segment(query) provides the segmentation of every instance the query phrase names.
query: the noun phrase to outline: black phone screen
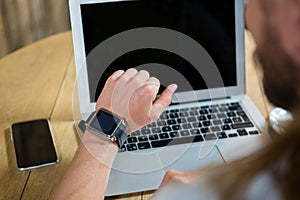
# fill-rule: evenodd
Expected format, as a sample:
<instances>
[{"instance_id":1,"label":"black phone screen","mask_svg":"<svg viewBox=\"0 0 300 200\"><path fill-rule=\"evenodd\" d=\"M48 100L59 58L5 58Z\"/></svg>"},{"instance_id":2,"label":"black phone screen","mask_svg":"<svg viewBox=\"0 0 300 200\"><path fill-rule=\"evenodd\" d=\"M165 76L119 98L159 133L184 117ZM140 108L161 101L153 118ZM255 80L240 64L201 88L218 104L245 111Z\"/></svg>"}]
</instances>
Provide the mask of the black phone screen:
<instances>
[{"instance_id":1,"label":"black phone screen","mask_svg":"<svg viewBox=\"0 0 300 200\"><path fill-rule=\"evenodd\" d=\"M15 149L17 163L17 167L21 170L29 169L54 164L58 162L58 157L56 153L55 147L49 125L48 120L44 119L40 119L42 120L37 120L25 122L16 123L12 125L12 133L13 141Z\"/></svg>"}]
</instances>

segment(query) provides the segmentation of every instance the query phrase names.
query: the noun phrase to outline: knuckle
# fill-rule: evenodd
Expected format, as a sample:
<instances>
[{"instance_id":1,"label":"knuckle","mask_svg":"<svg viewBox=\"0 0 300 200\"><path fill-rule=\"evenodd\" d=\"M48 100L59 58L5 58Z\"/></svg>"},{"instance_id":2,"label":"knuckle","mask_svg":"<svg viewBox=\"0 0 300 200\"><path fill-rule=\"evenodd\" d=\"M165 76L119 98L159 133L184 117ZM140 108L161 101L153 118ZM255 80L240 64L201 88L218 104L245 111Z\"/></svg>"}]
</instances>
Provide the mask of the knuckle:
<instances>
[{"instance_id":1,"label":"knuckle","mask_svg":"<svg viewBox=\"0 0 300 200\"><path fill-rule=\"evenodd\" d=\"M137 77L135 78L130 81L131 87L135 88L139 88L141 84L141 79Z\"/></svg>"},{"instance_id":2,"label":"knuckle","mask_svg":"<svg viewBox=\"0 0 300 200\"><path fill-rule=\"evenodd\" d=\"M128 82L129 81L129 77L124 75L125 76L122 76L118 79L122 82Z\"/></svg>"},{"instance_id":3,"label":"knuckle","mask_svg":"<svg viewBox=\"0 0 300 200\"><path fill-rule=\"evenodd\" d=\"M153 92L153 87L155 86L151 85L147 84L148 85L145 85L143 89L143 92L146 96L148 94L152 94Z\"/></svg>"},{"instance_id":4,"label":"knuckle","mask_svg":"<svg viewBox=\"0 0 300 200\"><path fill-rule=\"evenodd\" d=\"M137 73L138 71L134 68L130 68L125 72L130 72Z\"/></svg>"},{"instance_id":5,"label":"knuckle","mask_svg":"<svg viewBox=\"0 0 300 200\"><path fill-rule=\"evenodd\" d=\"M147 77L151 76L150 75L149 72L145 70L140 70L142 71L138 72L146 76Z\"/></svg>"},{"instance_id":6,"label":"knuckle","mask_svg":"<svg viewBox=\"0 0 300 200\"><path fill-rule=\"evenodd\" d=\"M156 77L150 77L149 80L151 83L160 84L159 78L158 80Z\"/></svg>"}]
</instances>

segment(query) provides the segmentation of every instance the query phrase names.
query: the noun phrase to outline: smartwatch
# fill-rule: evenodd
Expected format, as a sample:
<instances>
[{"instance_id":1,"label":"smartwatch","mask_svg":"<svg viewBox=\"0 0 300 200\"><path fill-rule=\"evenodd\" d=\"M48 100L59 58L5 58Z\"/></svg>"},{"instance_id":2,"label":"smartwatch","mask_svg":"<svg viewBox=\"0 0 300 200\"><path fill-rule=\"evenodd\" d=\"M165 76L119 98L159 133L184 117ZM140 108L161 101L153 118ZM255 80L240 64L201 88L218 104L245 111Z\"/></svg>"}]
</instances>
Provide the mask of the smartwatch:
<instances>
[{"instance_id":1,"label":"smartwatch","mask_svg":"<svg viewBox=\"0 0 300 200\"><path fill-rule=\"evenodd\" d=\"M116 142L119 148L121 148L124 144L127 139L127 135L126 126L124 120L120 117L114 114L107 110L103 108L93 113L92 113L86 122L86 128L92 132L99 134L107 138L113 142Z\"/></svg>"}]
</instances>

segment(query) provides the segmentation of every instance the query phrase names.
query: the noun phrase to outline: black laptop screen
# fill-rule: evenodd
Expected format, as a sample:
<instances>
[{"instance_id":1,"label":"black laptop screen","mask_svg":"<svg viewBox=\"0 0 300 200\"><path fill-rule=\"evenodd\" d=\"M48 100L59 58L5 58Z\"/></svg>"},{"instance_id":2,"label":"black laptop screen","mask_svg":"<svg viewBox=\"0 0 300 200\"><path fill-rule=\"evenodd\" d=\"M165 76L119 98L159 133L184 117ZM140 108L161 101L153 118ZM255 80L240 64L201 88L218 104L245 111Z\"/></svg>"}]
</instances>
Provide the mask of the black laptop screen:
<instances>
[{"instance_id":1,"label":"black laptop screen","mask_svg":"<svg viewBox=\"0 0 300 200\"><path fill-rule=\"evenodd\" d=\"M104 85L107 78L115 71L119 69L127 69L133 67L140 69L144 67L160 80L162 84L161 92L167 84L178 83L178 92L207 89L208 87L205 81L197 69L185 58L175 53L164 49L150 48L142 48L133 50L115 58L108 66L97 66L103 70L102 74L95 73L95 65L101 65L101 60L90 59L89 56L102 42L117 34L133 29L147 27L158 27L177 31L191 38L202 46L215 63L221 75L223 81L222 85L214 85L215 88L224 86L228 87L237 85L235 22L235 0L138 0L136 1L127 1L85 4L81 5L82 22L84 38L84 43L87 61L88 76L91 102L95 102ZM181 83L177 76L165 76L172 69L179 73L189 84ZM113 47L107 50L113 54L118 51L118 47ZM163 70L158 66L165 66ZM101 59L102 55L95 56ZM150 63L153 63L152 68Z\"/></svg>"}]
</instances>

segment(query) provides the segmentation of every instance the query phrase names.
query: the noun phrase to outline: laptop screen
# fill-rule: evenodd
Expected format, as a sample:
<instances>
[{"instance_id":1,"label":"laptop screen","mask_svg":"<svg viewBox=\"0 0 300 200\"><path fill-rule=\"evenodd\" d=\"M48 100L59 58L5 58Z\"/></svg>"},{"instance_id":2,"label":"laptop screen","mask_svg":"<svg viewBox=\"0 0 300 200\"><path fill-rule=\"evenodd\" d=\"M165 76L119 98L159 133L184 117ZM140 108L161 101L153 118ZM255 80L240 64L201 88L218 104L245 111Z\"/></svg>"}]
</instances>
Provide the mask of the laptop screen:
<instances>
[{"instance_id":1,"label":"laptop screen","mask_svg":"<svg viewBox=\"0 0 300 200\"><path fill-rule=\"evenodd\" d=\"M168 84L175 83L179 86L177 92L209 89L200 72L186 59L179 55L164 49L150 48L141 48L126 53L118 57L107 66L97 66L104 69L100 76L90 67L98 61L88 59L90 54L103 42L115 35L133 29L147 27L158 27L173 30L181 33L191 38L203 47L215 64L220 73L223 82L222 85L214 85L215 88L236 86L237 84L235 21L235 1L229 0L141 0L134 1L123 1L87 4L81 4L81 14L83 30L85 51L87 58L86 62L87 66L90 98L90 102L96 101L104 85L107 78L115 71L119 69L126 69L134 67L138 69L145 69L149 71L151 75L157 77L162 83L160 93ZM172 70L178 72L182 78L175 75L170 75ZM108 49L112 52L118 51L118 47ZM102 55L98 55L100 60Z\"/></svg>"}]
</instances>

